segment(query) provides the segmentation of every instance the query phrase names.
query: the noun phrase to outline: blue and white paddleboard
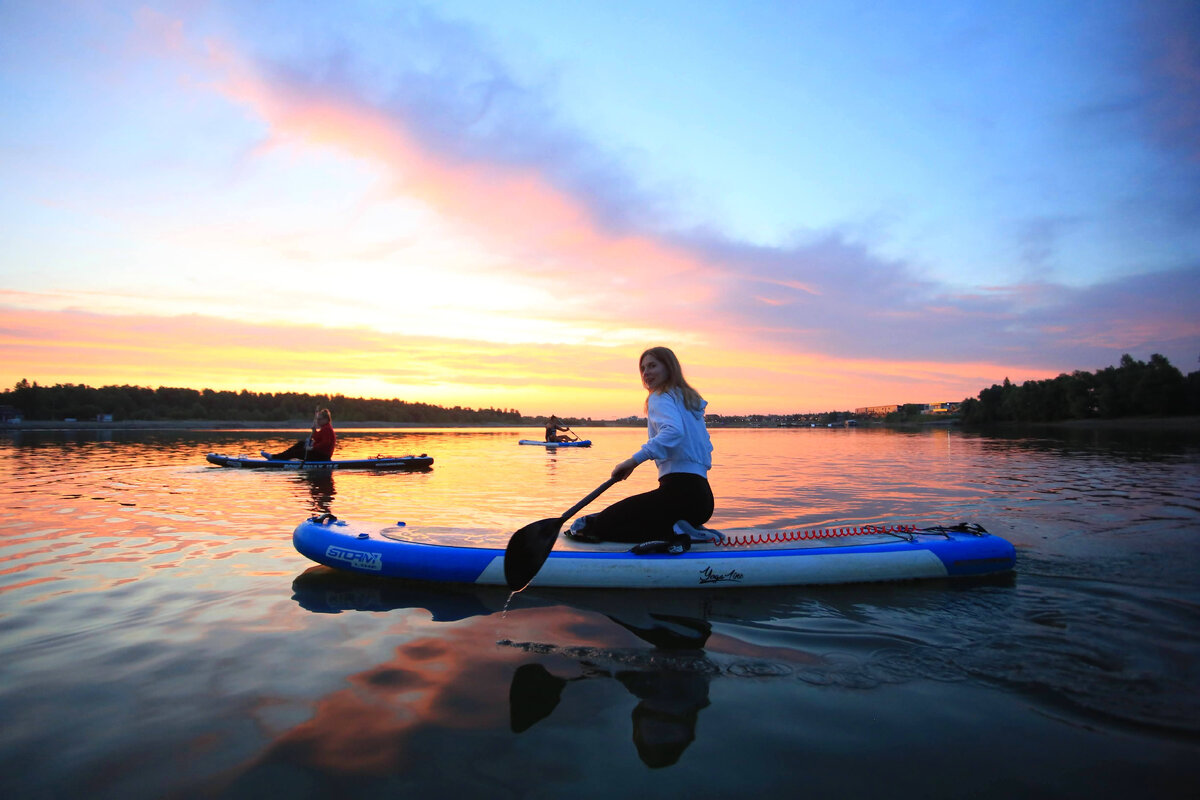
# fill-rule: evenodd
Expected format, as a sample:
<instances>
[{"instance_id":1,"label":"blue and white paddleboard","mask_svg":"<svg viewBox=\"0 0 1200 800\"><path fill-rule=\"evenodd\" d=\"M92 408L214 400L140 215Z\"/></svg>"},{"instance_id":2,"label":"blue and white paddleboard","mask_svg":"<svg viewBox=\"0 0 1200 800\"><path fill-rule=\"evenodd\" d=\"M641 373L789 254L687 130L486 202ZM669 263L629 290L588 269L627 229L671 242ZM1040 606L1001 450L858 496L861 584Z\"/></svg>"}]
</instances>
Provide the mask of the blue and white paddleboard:
<instances>
[{"instance_id":1,"label":"blue and white paddleboard","mask_svg":"<svg viewBox=\"0 0 1200 800\"><path fill-rule=\"evenodd\" d=\"M357 469L392 470L427 470L433 463L433 458L423 454L419 456L386 457L380 456L371 458L322 461L272 460L242 456L230 456L212 453L206 455L207 462L224 467L287 470L334 470Z\"/></svg>"},{"instance_id":2,"label":"blue and white paddleboard","mask_svg":"<svg viewBox=\"0 0 1200 800\"><path fill-rule=\"evenodd\" d=\"M544 446L548 448L575 447L590 447L592 443L591 440L579 440L560 442L553 442L538 440L519 440L519 445L537 445Z\"/></svg>"},{"instance_id":3,"label":"blue and white paddleboard","mask_svg":"<svg viewBox=\"0 0 1200 800\"><path fill-rule=\"evenodd\" d=\"M629 551L630 545L617 543L586 544L562 536L530 585L536 587L589 588L713 588L747 586L791 586L938 578L974 577L1009 572L1015 567L1015 551L1009 542L971 525L918 529L908 525L815 530L736 529L724 531L724 543L693 543L688 551L677 555L661 553L638 555ZM318 563L355 573L434 582L506 586L503 564L508 535L494 532L446 528L416 528L400 524L379 528L359 527L328 514L301 522L293 532L293 544L300 553Z\"/></svg>"}]
</instances>

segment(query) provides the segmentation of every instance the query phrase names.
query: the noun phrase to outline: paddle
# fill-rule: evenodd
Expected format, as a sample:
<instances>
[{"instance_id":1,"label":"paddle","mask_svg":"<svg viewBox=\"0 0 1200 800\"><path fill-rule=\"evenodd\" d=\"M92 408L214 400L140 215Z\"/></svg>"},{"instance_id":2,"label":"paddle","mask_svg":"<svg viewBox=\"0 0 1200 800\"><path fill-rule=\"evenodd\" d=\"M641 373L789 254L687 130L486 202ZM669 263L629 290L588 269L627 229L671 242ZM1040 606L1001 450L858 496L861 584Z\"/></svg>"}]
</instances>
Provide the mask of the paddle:
<instances>
[{"instance_id":1,"label":"paddle","mask_svg":"<svg viewBox=\"0 0 1200 800\"><path fill-rule=\"evenodd\" d=\"M300 464L301 468L306 464L313 441L312 435L310 435L306 438L305 445L305 454ZM314 431L317 426L317 420L320 410L320 405L318 404L314 412L313 427Z\"/></svg>"},{"instance_id":2,"label":"paddle","mask_svg":"<svg viewBox=\"0 0 1200 800\"><path fill-rule=\"evenodd\" d=\"M610 478L558 518L543 519L525 526L511 536L505 551L504 568L506 583L512 591L520 591L528 585L546 561L556 541L563 523L613 485L618 479Z\"/></svg>"}]
</instances>

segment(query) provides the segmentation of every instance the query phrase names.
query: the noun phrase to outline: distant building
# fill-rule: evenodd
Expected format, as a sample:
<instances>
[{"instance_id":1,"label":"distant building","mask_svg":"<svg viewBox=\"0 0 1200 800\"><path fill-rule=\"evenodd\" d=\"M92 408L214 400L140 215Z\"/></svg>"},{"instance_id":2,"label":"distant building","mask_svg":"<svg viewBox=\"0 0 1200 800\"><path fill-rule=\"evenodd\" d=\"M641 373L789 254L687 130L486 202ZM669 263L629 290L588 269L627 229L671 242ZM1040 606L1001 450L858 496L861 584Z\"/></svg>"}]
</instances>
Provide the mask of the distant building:
<instances>
[{"instance_id":1,"label":"distant building","mask_svg":"<svg viewBox=\"0 0 1200 800\"><path fill-rule=\"evenodd\" d=\"M926 405L922 412L924 414L948 414L957 412L960 406L959 402L948 401L946 402L931 403Z\"/></svg>"},{"instance_id":2,"label":"distant building","mask_svg":"<svg viewBox=\"0 0 1200 800\"><path fill-rule=\"evenodd\" d=\"M891 413L899 411L899 405L893 404L888 405L865 407L855 408L855 414L859 416L884 417Z\"/></svg>"},{"instance_id":3,"label":"distant building","mask_svg":"<svg viewBox=\"0 0 1200 800\"><path fill-rule=\"evenodd\" d=\"M921 414L931 415L950 414L958 412L961 402L946 401L919 405ZM861 417L883 417L900 411L902 406L897 404L879 406L861 407L855 409L855 414Z\"/></svg>"},{"instance_id":4,"label":"distant building","mask_svg":"<svg viewBox=\"0 0 1200 800\"><path fill-rule=\"evenodd\" d=\"M23 414L16 408L9 405L0 405L0 423L9 424L15 424L23 421Z\"/></svg>"}]
</instances>

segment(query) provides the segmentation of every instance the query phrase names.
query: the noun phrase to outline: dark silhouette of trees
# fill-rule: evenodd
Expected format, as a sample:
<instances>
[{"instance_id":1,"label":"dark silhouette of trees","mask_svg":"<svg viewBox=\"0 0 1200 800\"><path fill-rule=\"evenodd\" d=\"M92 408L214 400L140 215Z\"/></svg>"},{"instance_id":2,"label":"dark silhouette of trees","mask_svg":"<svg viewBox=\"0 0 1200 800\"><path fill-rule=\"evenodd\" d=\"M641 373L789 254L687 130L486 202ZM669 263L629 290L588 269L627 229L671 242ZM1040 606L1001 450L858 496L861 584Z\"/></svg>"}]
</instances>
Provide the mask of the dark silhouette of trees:
<instances>
[{"instance_id":1,"label":"dark silhouette of trees","mask_svg":"<svg viewBox=\"0 0 1200 800\"><path fill-rule=\"evenodd\" d=\"M1148 363L1136 360L1126 353L1118 365L1092 373L1077 371L1048 380L1030 381L1018 386L1005 379L1003 385L994 385L980 392L978 398L963 400L960 417L964 423L1014 422L1042 422L1094 418L1107 419L1131 416L1166 416L1200 413L1200 371L1191 373L1186 377L1162 355L1153 354Z\"/></svg>"},{"instance_id":2,"label":"dark silhouette of trees","mask_svg":"<svg viewBox=\"0 0 1200 800\"><path fill-rule=\"evenodd\" d=\"M370 422L432 424L495 424L516 425L527 423L516 409L446 407L391 399L332 397L298 393L260 393L117 385L94 388L80 384L41 386L23 379L11 390L0 393L0 405L14 406L26 420L43 421L68 419L91 420L110 413L113 420L179 420L265 422L308 421L318 406L332 408L336 422ZM1200 414L1200 370L1185 376L1162 355L1153 354L1147 364L1125 354L1118 365L1094 372L1077 371L1050 379L1015 385L1008 380L980 391L978 397L964 400L959 411L964 425L998 422L1048 422L1077 419ZM807 424L847 418L850 412L831 412L824 415L771 416L772 424ZM726 418L709 414L711 426L767 424L765 415ZM891 422L920 418L921 405L903 406ZM566 424L582 424L582 420L570 420Z\"/></svg>"},{"instance_id":3,"label":"dark silhouette of trees","mask_svg":"<svg viewBox=\"0 0 1200 800\"><path fill-rule=\"evenodd\" d=\"M264 393L203 390L173 387L106 386L95 388L80 384L61 384L42 386L22 379L12 390L0 393L0 404L14 406L28 420L96 419L99 414L111 414L113 420L232 420L254 422L281 422L310 419L317 407L331 407L337 422L394 422L434 424L475 423L519 424L522 416L516 409L445 407L394 400L318 396L300 393Z\"/></svg>"}]
</instances>

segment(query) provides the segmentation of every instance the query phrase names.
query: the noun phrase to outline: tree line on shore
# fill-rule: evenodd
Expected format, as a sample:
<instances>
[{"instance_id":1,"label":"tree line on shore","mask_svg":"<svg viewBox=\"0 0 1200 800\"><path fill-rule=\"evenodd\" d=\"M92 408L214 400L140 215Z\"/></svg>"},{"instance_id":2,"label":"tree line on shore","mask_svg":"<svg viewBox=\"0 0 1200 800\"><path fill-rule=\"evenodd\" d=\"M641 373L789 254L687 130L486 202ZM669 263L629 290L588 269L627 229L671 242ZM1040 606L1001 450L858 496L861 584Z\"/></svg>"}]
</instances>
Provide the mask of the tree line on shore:
<instances>
[{"instance_id":1,"label":"tree line on shore","mask_svg":"<svg viewBox=\"0 0 1200 800\"><path fill-rule=\"evenodd\" d=\"M113 421L138 420L233 420L253 422L281 422L310 419L317 407L333 409L335 422L384 422L430 424L519 424L522 418L520 412L514 409L448 407L395 400L326 396L298 393L267 393L202 390L170 387L106 386L95 388L80 384L61 384L42 386L22 379L13 389L0 394L0 404L13 406L27 420L93 420L110 415Z\"/></svg>"},{"instance_id":2,"label":"tree line on shore","mask_svg":"<svg viewBox=\"0 0 1200 800\"><path fill-rule=\"evenodd\" d=\"M25 420L93 420L110 416L112 420L235 420L251 422L283 422L309 419L318 406L334 409L335 421L431 424L528 424L544 418L524 418L517 409L447 407L396 400L289 393L266 393L201 390L169 387L107 386L96 388L80 384L41 386L23 379L11 390L0 392L0 405L12 406ZM1163 356L1154 353L1147 364L1125 354L1118 365L1093 372L1077 371L1052 379L1013 384L1007 379L962 402L958 415L964 424L1003 422L1047 422L1077 419L1107 419L1131 416L1170 416L1200 413L1200 370L1185 376ZM913 421L921 406L904 406L893 421ZM589 420L567 420L567 424L591 424Z\"/></svg>"},{"instance_id":3,"label":"tree line on shore","mask_svg":"<svg viewBox=\"0 0 1200 800\"><path fill-rule=\"evenodd\" d=\"M1093 372L1077 371L1046 380L1028 381L1018 386L1007 379L980 392L977 398L965 399L960 408L960 419L965 424L983 424L997 422L1047 422L1084 419L1109 419L1137 416L1159 417L1200 414L1200 371L1191 372L1186 377L1161 354L1153 354L1148 363L1124 354L1118 365Z\"/></svg>"}]
</instances>

